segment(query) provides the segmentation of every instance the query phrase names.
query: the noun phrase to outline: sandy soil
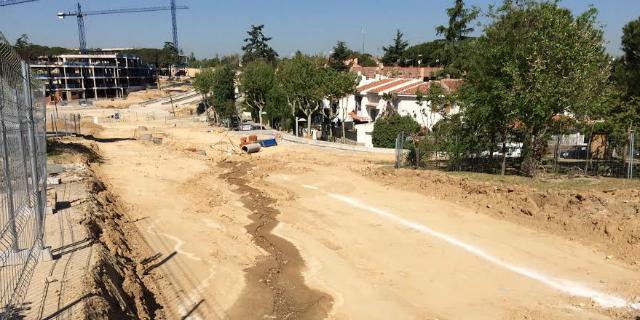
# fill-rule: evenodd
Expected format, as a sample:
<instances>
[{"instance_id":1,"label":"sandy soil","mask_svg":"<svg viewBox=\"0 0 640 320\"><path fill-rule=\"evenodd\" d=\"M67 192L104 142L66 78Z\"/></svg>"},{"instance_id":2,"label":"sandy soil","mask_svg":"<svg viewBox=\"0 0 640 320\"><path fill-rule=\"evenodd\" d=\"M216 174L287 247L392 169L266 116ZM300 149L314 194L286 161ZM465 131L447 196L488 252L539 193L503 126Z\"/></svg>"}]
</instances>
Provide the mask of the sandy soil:
<instances>
[{"instance_id":1,"label":"sandy soil","mask_svg":"<svg viewBox=\"0 0 640 320\"><path fill-rule=\"evenodd\" d=\"M633 319L640 289L636 246L628 240L639 235L631 219L638 191L588 192L551 191L542 198L533 198L533 188L485 184L443 174L388 170L392 155L361 154L285 143L250 156L236 154L239 136L186 121L169 123L108 123L95 141L105 161L95 170L125 207L126 214L153 250L163 258L155 269L148 271L158 278L168 318L296 319ZM145 124L154 135L164 137L161 145L130 139L139 124ZM606 217L594 218L601 210L607 210ZM601 226L587 227L595 221Z\"/></svg>"}]
</instances>

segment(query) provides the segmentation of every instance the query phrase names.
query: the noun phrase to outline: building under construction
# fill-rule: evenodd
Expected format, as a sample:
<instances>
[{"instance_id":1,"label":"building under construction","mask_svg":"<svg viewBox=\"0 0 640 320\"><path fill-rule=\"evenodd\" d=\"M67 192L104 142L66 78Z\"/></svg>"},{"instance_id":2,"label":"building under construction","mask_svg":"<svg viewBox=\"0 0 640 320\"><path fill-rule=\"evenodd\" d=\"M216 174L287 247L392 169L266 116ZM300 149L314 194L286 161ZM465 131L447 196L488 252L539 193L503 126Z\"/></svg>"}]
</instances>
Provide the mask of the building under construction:
<instances>
[{"instance_id":1,"label":"building under construction","mask_svg":"<svg viewBox=\"0 0 640 320\"><path fill-rule=\"evenodd\" d=\"M50 101L66 101L80 99L113 98L125 97L129 92L145 89L156 84L156 70L152 67L143 63L139 57L134 55L121 53L111 50L105 50L97 52L84 54L66 54L48 57L41 57L31 63L32 72L47 85L47 96Z\"/></svg>"}]
</instances>

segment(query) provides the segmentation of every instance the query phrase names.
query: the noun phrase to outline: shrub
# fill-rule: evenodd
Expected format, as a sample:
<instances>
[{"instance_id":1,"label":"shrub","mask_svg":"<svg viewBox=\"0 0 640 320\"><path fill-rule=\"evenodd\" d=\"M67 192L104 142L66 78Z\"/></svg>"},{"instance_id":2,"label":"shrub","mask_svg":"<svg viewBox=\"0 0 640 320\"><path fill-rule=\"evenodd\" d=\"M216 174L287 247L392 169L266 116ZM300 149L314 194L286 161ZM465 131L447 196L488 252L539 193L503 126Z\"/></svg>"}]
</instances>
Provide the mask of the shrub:
<instances>
[{"instance_id":1,"label":"shrub","mask_svg":"<svg viewBox=\"0 0 640 320\"><path fill-rule=\"evenodd\" d=\"M395 114L385 118L381 118L376 121L374 127L372 134L372 142L375 147L390 148L394 148L397 135L401 132L404 132L405 138L412 134L419 132L420 126L411 116L402 116Z\"/></svg>"}]
</instances>

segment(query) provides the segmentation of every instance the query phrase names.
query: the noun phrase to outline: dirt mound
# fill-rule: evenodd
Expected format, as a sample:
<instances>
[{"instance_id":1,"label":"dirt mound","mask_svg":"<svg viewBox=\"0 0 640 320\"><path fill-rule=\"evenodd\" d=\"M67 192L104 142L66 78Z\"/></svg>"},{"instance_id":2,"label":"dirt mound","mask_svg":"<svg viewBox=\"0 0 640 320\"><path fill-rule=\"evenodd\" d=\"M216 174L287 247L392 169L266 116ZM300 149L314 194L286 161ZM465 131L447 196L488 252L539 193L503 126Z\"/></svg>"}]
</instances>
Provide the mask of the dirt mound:
<instances>
[{"instance_id":1,"label":"dirt mound","mask_svg":"<svg viewBox=\"0 0 640 320\"><path fill-rule=\"evenodd\" d=\"M462 203L463 205L475 208L479 212L528 226L534 229L546 231L599 248L605 252L603 258L616 258L636 266L640 264L640 195L639 189L612 189L599 191L539 190L526 186L489 182L484 182L432 171L397 170L368 165L363 171L364 175L407 190L415 191Z\"/></svg>"},{"instance_id":2,"label":"dirt mound","mask_svg":"<svg viewBox=\"0 0 640 320\"><path fill-rule=\"evenodd\" d=\"M93 296L87 302L88 307L86 316L90 319L165 319L161 305L156 300L157 295L147 284L143 279L145 267L141 257L145 255L141 252L137 237L137 232L125 223L124 218L113 196L108 192L103 184L94 178L89 182L92 194L90 215L84 218L83 223L98 245L97 250L97 262L91 273L87 284Z\"/></svg>"}]
</instances>

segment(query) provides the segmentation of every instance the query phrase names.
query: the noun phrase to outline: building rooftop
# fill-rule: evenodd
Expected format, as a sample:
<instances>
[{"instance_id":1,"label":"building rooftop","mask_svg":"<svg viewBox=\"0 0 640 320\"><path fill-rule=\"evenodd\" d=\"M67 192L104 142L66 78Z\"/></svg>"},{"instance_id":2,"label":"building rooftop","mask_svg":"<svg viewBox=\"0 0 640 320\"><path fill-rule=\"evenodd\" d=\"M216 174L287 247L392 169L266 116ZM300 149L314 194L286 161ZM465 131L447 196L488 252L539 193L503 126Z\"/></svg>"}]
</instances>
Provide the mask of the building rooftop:
<instances>
[{"instance_id":1,"label":"building rooftop","mask_svg":"<svg viewBox=\"0 0 640 320\"><path fill-rule=\"evenodd\" d=\"M366 94L371 93L381 95L387 93L396 94L402 96L416 96L419 91L423 94L427 94L433 83L439 83L447 93L457 92L464 81L463 79L448 79L424 81L412 78L386 78L370 82L356 88L357 92L361 94Z\"/></svg>"}]
</instances>

